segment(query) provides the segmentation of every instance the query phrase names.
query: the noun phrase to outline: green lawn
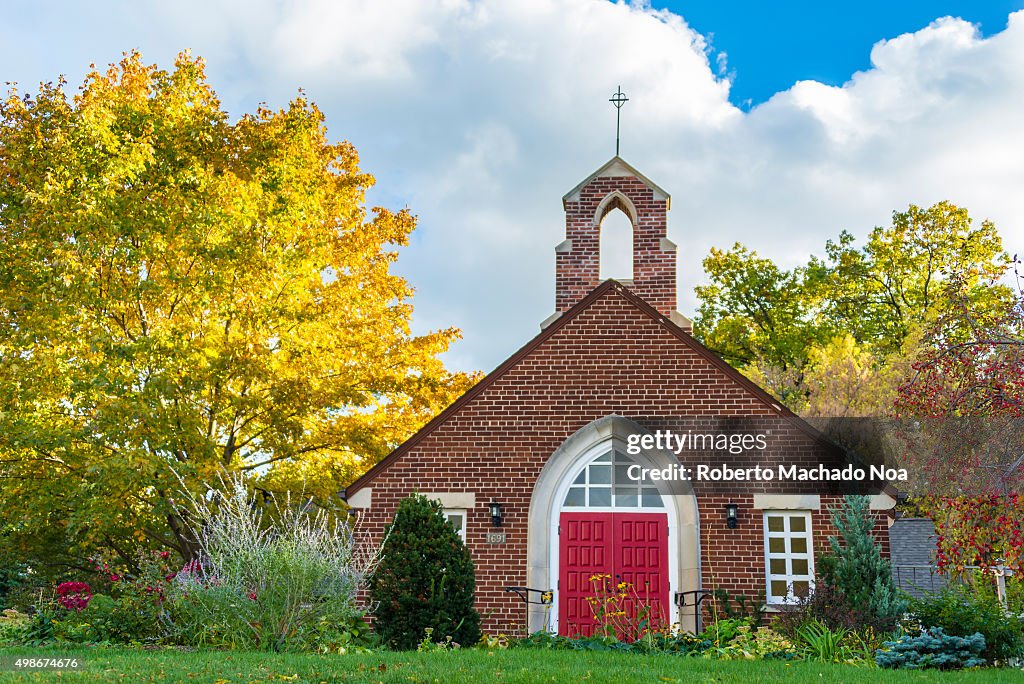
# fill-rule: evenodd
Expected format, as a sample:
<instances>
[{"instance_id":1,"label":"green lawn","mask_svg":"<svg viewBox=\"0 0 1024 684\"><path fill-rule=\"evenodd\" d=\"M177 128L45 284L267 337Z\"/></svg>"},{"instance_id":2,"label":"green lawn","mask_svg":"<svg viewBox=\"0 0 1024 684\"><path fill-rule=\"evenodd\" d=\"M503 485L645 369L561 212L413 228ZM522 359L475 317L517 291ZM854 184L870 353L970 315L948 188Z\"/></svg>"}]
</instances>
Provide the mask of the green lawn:
<instances>
[{"instance_id":1,"label":"green lawn","mask_svg":"<svg viewBox=\"0 0 1024 684\"><path fill-rule=\"evenodd\" d=\"M612 682L616 684L635 682L733 682L745 684L814 682L818 684L870 682L1024 682L1024 673L1014 670L983 670L953 673L884 671L876 668L763 661L719 661L668 656L646 656L630 654L526 650L490 651L475 650L446 653L392 653L322 656L306 654L271 655L247 652L182 652L171 650L149 651L125 649L6 649L0 649L0 660L6 667L13 656L54 657L72 654L84 657L85 667L79 672L20 674L0 671L0 682L48 681L199 682L436 682L443 684L466 682Z\"/></svg>"}]
</instances>

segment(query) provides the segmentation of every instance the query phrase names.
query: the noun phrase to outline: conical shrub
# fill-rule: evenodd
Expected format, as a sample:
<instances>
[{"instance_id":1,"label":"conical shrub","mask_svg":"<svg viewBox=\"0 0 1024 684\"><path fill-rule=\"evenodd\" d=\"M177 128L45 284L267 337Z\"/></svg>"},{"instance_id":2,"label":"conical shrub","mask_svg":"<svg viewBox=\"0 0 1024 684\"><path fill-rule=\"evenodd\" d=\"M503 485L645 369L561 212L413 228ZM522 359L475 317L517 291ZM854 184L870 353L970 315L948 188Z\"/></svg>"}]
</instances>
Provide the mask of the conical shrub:
<instances>
[{"instance_id":1,"label":"conical shrub","mask_svg":"<svg viewBox=\"0 0 1024 684\"><path fill-rule=\"evenodd\" d=\"M415 649L430 627L432 642L444 642L449 635L454 642L466 646L474 645L480 638L480 616L473 606L475 583L473 563L470 554L452 525L444 517L440 505L417 493L400 502L383 549L383 557L370 582L371 599L375 605L374 622L376 631L389 647L400 650Z\"/></svg>"},{"instance_id":2,"label":"conical shrub","mask_svg":"<svg viewBox=\"0 0 1024 684\"><path fill-rule=\"evenodd\" d=\"M898 593L893 581L890 563L882 557L880 548L872 534L875 521L870 511L870 501L867 496L847 495L839 509L830 509L833 525L839 533L839 537L830 536L831 556L823 565L825 579L841 591L850 607L864 611L873 623L890 627L907 608L907 603Z\"/></svg>"}]
</instances>

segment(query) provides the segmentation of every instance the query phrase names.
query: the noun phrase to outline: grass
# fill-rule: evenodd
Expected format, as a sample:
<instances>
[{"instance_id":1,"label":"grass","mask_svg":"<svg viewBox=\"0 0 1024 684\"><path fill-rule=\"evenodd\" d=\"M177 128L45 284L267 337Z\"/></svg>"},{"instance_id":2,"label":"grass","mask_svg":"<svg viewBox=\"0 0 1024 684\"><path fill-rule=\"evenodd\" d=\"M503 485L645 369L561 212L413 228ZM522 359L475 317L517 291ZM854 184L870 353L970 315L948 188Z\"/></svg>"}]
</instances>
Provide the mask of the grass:
<instances>
[{"instance_id":1,"label":"grass","mask_svg":"<svg viewBox=\"0 0 1024 684\"><path fill-rule=\"evenodd\" d=\"M801 662L787 663L771 661L725 661L601 652L576 652L532 650L387 653L343 655L287 654L271 655L253 652L152 650L118 648L60 649L4 648L0 650L0 682L51 681L164 682L215 683L254 682L432 682L443 684L470 682L532 683L537 682L611 682L618 684L657 682L773 683L830 682L855 684L862 682L1024 682L1024 674L1017 670L995 669L942 673L933 671L885 671L874 668ZM73 654L83 658L84 668L78 672L24 674L9 671L15 657L65 657Z\"/></svg>"}]
</instances>

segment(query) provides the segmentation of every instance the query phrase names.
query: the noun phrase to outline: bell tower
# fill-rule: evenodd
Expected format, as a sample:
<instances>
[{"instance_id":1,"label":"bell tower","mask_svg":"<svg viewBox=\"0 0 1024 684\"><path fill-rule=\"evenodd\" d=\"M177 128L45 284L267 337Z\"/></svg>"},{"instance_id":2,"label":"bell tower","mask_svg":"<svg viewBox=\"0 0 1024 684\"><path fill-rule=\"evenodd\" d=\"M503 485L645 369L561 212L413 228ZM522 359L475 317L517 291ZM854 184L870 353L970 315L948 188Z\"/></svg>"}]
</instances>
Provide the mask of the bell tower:
<instances>
[{"instance_id":1,"label":"bell tower","mask_svg":"<svg viewBox=\"0 0 1024 684\"><path fill-rule=\"evenodd\" d=\"M676 311L676 245L667 239L667 213L670 207L670 195L616 155L563 197L566 220L566 239L556 247L556 313L560 315L600 284L600 236L602 222L609 212L617 209L627 216L632 226L633 279L621 282L660 312L688 331L692 328L689 321Z\"/></svg>"}]
</instances>

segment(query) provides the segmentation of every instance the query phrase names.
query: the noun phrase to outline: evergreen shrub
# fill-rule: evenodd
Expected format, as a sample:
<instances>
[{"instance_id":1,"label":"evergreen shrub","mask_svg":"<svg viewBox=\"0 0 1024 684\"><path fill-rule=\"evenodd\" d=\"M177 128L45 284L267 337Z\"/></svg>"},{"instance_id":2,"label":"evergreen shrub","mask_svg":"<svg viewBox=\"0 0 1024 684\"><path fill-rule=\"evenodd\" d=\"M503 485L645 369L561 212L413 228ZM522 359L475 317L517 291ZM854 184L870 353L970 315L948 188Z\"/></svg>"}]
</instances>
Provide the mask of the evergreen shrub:
<instances>
[{"instance_id":1,"label":"evergreen shrub","mask_svg":"<svg viewBox=\"0 0 1024 684\"><path fill-rule=\"evenodd\" d=\"M371 602L375 605L374 626L383 642L393 649L412 650L418 647L429 629L432 641L443 643L450 637L457 645L472 646L480 640L480 616L473 606L475 583L473 562L469 553L455 529L444 517L440 504L415 493L400 502L383 549L381 561L369 583Z\"/></svg>"},{"instance_id":2,"label":"evergreen shrub","mask_svg":"<svg viewBox=\"0 0 1024 684\"><path fill-rule=\"evenodd\" d=\"M987 645L983 634L977 633L964 637L945 634L941 627L935 627L923 631L919 636L905 635L898 640L885 642L882 649L878 650L875 657L876 663L884 668L923 669L923 668L954 669L983 666L987 663L981 655Z\"/></svg>"},{"instance_id":3,"label":"evergreen shrub","mask_svg":"<svg viewBox=\"0 0 1024 684\"><path fill-rule=\"evenodd\" d=\"M907 602L898 592L893 581L891 565L881 554L881 550L872 533L875 521L870 511L870 498L862 495L847 495L838 509L830 509L833 524L840 536L829 536L830 553L821 559L821 575L824 582L837 590L846 606L854 612L862 612L862 627L870 627L878 631L888 631L907 610Z\"/></svg>"}]
</instances>

